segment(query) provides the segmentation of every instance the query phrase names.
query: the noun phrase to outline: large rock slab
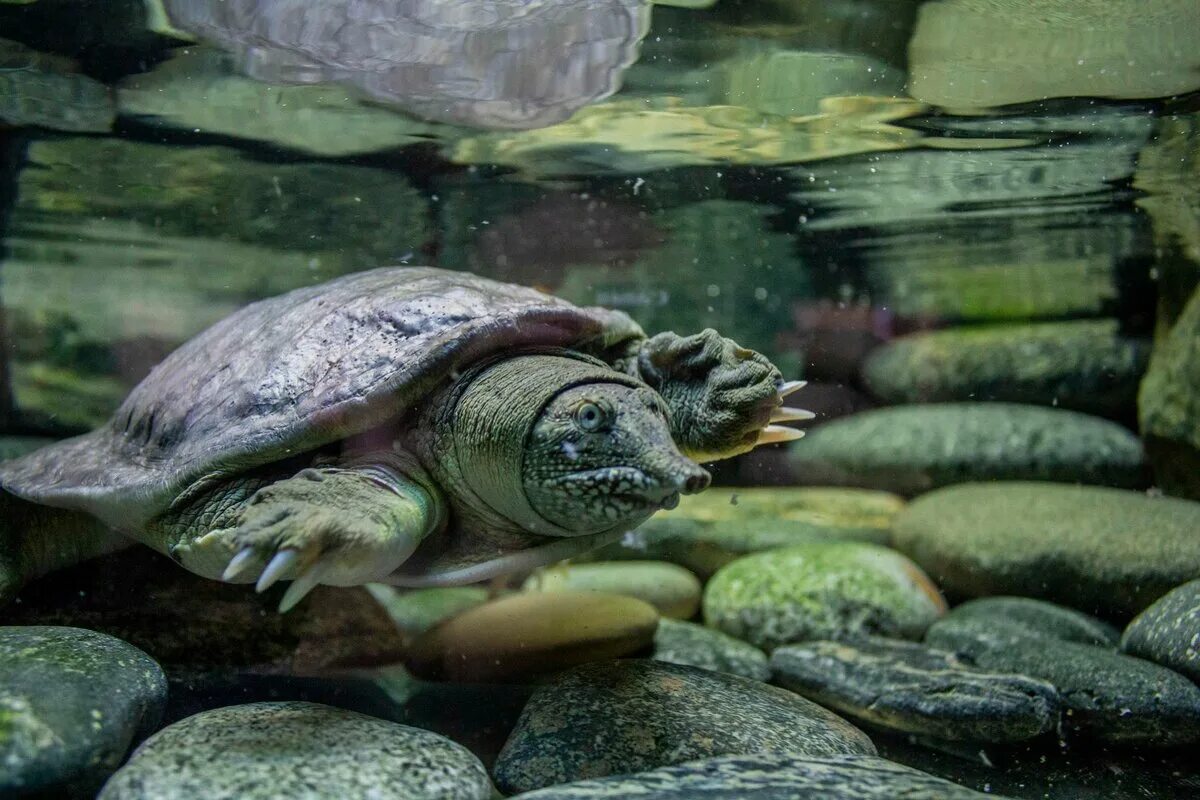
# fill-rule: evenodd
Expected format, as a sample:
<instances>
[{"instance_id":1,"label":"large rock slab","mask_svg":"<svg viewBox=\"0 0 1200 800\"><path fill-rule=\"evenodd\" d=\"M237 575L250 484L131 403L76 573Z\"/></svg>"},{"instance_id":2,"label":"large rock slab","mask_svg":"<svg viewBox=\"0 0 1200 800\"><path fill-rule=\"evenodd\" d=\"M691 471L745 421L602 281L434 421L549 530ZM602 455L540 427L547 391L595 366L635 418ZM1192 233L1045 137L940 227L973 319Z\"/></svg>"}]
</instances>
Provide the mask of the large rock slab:
<instances>
[{"instance_id":1,"label":"large rock slab","mask_svg":"<svg viewBox=\"0 0 1200 800\"><path fill-rule=\"evenodd\" d=\"M489 800L492 789L484 766L466 748L434 733L319 704L300 702L266 702L220 708L193 716L167 727L143 743L125 766L110 779L99 795L100 800L259 800L282 797L333 798L369 796L381 800Z\"/></svg>"},{"instance_id":2,"label":"large rock slab","mask_svg":"<svg viewBox=\"0 0 1200 800\"><path fill-rule=\"evenodd\" d=\"M1142 444L1128 429L1107 420L1067 410L1008 403L936 403L878 409L825 424L811 431L805 441L789 450L790 463L800 481L846 484L913 494L952 484L980 480L1038 480L1134 487L1146 482Z\"/></svg>"},{"instance_id":3,"label":"large rock slab","mask_svg":"<svg viewBox=\"0 0 1200 800\"><path fill-rule=\"evenodd\" d=\"M521 792L571 781L635 772L712 756L735 754L788 753L816 756L843 754L874 754L874 747L866 735L836 715L787 691L744 678L691 667L639 660L593 663L561 674L536 690L499 757L494 772L498 787L507 792Z\"/></svg>"},{"instance_id":4,"label":"large rock slab","mask_svg":"<svg viewBox=\"0 0 1200 800\"><path fill-rule=\"evenodd\" d=\"M1133 620L1125 630L1120 643L1123 652L1164 665L1200 684L1200 580L1194 580L1176 588L1163 596Z\"/></svg>"},{"instance_id":5,"label":"large rock slab","mask_svg":"<svg viewBox=\"0 0 1200 800\"><path fill-rule=\"evenodd\" d=\"M786 643L817 639L841 639L867 633L917 639L947 608L937 588L917 566L896 551L874 545L845 542L803 545L747 556L721 569L706 586L703 605L706 624L768 650Z\"/></svg>"},{"instance_id":6,"label":"large rock slab","mask_svg":"<svg viewBox=\"0 0 1200 800\"><path fill-rule=\"evenodd\" d=\"M873 756L848 755L819 758L772 754L725 756L634 774L569 783L518 795L519 800L599 800L611 798L636 798L640 800L795 800L803 798L826 800L954 800L1005 800L997 794L982 794L920 771Z\"/></svg>"},{"instance_id":7,"label":"large rock slab","mask_svg":"<svg viewBox=\"0 0 1200 800\"><path fill-rule=\"evenodd\" d=\"M821 641L777 648L770 659L775 682L823 705L867 723L900 732L947 740L982 742L1009 742L1030 739L1052 730L1059 721L1059 699L1053 685L1023 676L971 669L952 654L915 643L872 637L845 643Z\"/></svg>"},{"instance_id":8,"label":"large rock slab","mask_svg":"<svg viewBox=\"0 0 1200 800\"><path fill-rule=\"evenodd\" d=\"M114 637L79 628L42 626L0 627L0 795L8 797L39 793L50 795L91 794L120 763L134 741L154 729L166 703L167 681L160 667L142 651Z\"/></svg>"},{"instance_id":9,"label":"large rock slab","mask_svg":"<svg viewBox=\"0 0 1200 800\"><path fill-rule=\"evenodd\" d=\"M1047 599L1102 616L1127 619L1176 586L1200 575L1200 503L1111 489L1026 482L1000 482L949 487L918 498L898 517L894 530L893 545L913 558L947 591L970 597L1010 594Z\"/></svg>"}]
</instances>

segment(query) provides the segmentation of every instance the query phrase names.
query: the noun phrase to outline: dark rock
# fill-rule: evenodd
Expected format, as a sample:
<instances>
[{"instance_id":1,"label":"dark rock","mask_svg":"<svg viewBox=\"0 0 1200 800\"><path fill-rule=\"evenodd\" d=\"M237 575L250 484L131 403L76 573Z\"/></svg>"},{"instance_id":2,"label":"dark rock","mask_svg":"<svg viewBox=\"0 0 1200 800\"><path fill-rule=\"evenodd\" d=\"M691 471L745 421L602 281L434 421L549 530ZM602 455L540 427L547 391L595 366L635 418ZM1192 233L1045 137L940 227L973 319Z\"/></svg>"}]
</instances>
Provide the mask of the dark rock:
<instances>
[{"instance_id":1,"label":"dark rock","mask_svg":"<svg viewBox=\"0 0 1200 800\"><path fill-rule=\"evenodd\" d=\"M747 643L705 626L678 620L663 618L655 634L652 658L659 661L692 666L714 671L725 672L762 681L768 680L770 672L766 655L760 650Z\"/></svg>"},{"instance_id":2,"label":"dark rock","mask_svg":"<svg viewBox=\"0 0 1200 800\"><path fill-rule=\"evenodd\" d=\"M77 628L40 626L0 627L0 794L7 797L42 792L90 794L117 767L134 741L150 732L158 723L166 701L167 681L160 667L142 651L111 636Z\"/></svg>"},{"instance_id":3,"label":"dark rock","mask_svg":"<svg viewBox=\"0 0 1200 800\"><path fill-rule=\"evenodd\" d=\"M950 740L982 742L1011 742L1034 738L1052 729L1058 722L1059 703L1056 690L1050 684L1022 676L989 672L965 666L950 652L940 652L919 644L873 637L853 642L812 642L778 648L770 657L774 681L825 706L865 722L897 731Z\"/></svg>"},{"instance_id":4,"label":"dark rock","mask_svg":"<svg viewBox=\"0 0 1200 800\"><path fill-rule=\"evenodd\" d=\"M787 752L809 756L875 753L867 735L827 710L784 690L741 677L691 667L639 660L592 663L561 674L536 690L498 760L494 772L498 787L507 792L526 791L565 782L639 771L719 755Z\"/></svg>"},{"instance_id":5,"label":"dark rock","mask_svg":"<svg viewBox=\"0 0 1200 800\"><path fill-rule=\"evenodd\" d=\"M956 620L977 620L984 624L990 620L1018 626L1027 632L1064 640L1113 649L1118 643L1121 631L1101 620L1070 608L1031 598L998 596L975 599L955 607L952 612Z\"/></svg>"},{"instance_id":6,"label":"dark rock","mask_svg":"<svg viewBox=\"0 0 1200 800\"><path fill-rule=\"evenodd\" d=\"M785 754L724 756L635 774L576 782L519 795L520 800L599 800L603 798L636 798L642 800L797 800L804 798L832 800L982 800L986 797L1005 800L994 794L983 795L934 776L873 756L846 755L823 758L807 758Z\"/></svg>"},{"instance_id":7,"label":"dark rock","mask_svg":"<svg viewBox=\"0 0 1200 800\"><path fill-rule=\"evenodd\" d=\"M893 545L919 563L946 591L969 597L1008 594L1048 599L1101 616L1128 620L1173 587L1200 575L1200 503L1103 488L1012 482L951 487L918 498L898 517L893 530Z\"/></svg>"},{"instance_id":8,"label":"dark rock","mask_svg":"<svg viewBox=\"0 0 1200 800\"><path fill-rule=\"evenodd\" d=\"M1121 648L1123 652L1164 665L1200 683L1200 580L1195 580L1178 587L1163 596L1132 621L1126 629L1121 640Z\"/></svg>"},{"instance_id":9,"label":"dark rock","mask_svg":"<svg viewBox=\"0 0 1200 800\"><path fill-rule=\"evenodd\" d=\"M861 486L912 495L946 485L977 480L1039 480L1135 487L1146 483L1142 444L1130 431L1110 421L1067 410L1007 403L945 403L884 408L833 421L814 429L803 443L789 450L790 462L798 481Z\"/></svg>"},{"instance_id":10,"label":"dark rock","mask_svg":"<svg viewBox=\"0 0 1200 800\"><path fill-rule=\"evenodd\" d=\"M483 765L464 747L433 733L352 712L311 703L281 702L240 705L204 712L171 725L147 740L108 782L98 797L104 800L184 800L201 797L211 800L254 800L283 797L372 797L388 800L489 800L492 788Z\"/></svg>"},{"instance_id":11,"label":"dark rock","mask_svg":"<svg viewBox=\"0 0 1200 800\"><path fill-rule=\"evenodd\" d=\"M952 614L930 627L925 642L933 647L954 652L970 664L986 670L1019 674L1048 682L1058 690L1064 710L1065 729L1088 739L1145 746L1171 746L1200 740L1200 689L1182 676L1159 665L1102 648L1030 633L1018 624L985 619L959 619Z\"/></svg>"}]
</instances>

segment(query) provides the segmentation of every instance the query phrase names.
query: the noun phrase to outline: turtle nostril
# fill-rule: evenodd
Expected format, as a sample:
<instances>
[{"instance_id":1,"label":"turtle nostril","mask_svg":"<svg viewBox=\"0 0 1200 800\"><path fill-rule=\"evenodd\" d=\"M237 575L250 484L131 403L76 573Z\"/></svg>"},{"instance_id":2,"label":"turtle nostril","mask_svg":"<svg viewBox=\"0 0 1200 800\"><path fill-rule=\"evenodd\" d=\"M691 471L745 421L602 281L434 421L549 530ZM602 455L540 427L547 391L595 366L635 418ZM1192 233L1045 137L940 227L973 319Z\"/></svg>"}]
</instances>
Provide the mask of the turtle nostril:
<instances>
[{"instance_id":1,"label":"turtle nostril","mask_svg":"<svg viewBox=\"0 0 1200 800\"><path fill-rule=\"evenodd\" d=\"M707 488L712 478L707 471L697 467L695 471L688 475L684 483L684 492L688 494L694 494L702 491Z\"/></svg>"}]
</instances>

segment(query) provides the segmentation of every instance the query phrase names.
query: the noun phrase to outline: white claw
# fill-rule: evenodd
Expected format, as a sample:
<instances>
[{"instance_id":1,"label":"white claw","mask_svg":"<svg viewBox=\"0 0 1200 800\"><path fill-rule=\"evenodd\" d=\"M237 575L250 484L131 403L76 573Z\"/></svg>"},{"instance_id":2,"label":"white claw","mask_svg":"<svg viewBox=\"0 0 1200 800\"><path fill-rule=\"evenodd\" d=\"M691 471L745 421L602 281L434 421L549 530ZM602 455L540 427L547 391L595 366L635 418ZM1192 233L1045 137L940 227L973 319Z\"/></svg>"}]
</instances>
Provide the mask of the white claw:
<instances>
[{"instance_id":1,"label":"white claw","mask_svg":"<svg viewBox=\"0 0 1200 800\"><path fill-rule=\"evenodd\" d=\"M243 576L249 566L253 563L255 554L253 547L246 547L239 551L230 561L222 574L222 580L226 582L233 581Z\"/></svg>"},{"instance_id":2,"label":"white claw","mask_svg":"<svg viewBox=\"0 0 1200 800\"><path fill-rule=\"evenodd\" d=\"M278 581L283 575L289 571L299 558L299 552L292 547L278 552L267 565L261 574L256 584L256 592L261 593Z\"/></svg>"},{"instance_id":3,"label":"white claw","mask_svg":"<svg viewBox=\"0 0 1200 800\"><path fill-rule=\"evenodd\" d=\"M755 443L755 447L763 445L794 441L801 438L805 435L804 431L798 429L773 425L769 425L761 430Z\"/></svg>"},{"instance_id":4,"label":"white claw","mask_svg":"<svg viewBox=\"0 0 1200 800\"><path fill-rule=\"evenodd\" d=\"M772 411L770 418L770 423L793 421L801 421L814 419L816 414L807 410L798 408L780 407Z\"/></svg>"},{"instance_id":5,"label":"white claw","mask_svg":"<svg viewBox=\"0 0 1200 800\"><path fill-rule=\"evenodd\" d=\"M778 392L781 397L786 397L791 394L807 385L807 381L797 380L784 382L779 388Z\"/></svg>"},{"instance_id":6,"label":"white claw","mask_svg":"<svg viewBox=\"0 0 1200 800\"><path fill-rule=\"evenodd\" d=\"M318 563L294 580L290 584L279 605L279 613L286 613L304 598L311 590L317 586L327 570L326 565L322 563Z\"/></svg>"}]
</instances>

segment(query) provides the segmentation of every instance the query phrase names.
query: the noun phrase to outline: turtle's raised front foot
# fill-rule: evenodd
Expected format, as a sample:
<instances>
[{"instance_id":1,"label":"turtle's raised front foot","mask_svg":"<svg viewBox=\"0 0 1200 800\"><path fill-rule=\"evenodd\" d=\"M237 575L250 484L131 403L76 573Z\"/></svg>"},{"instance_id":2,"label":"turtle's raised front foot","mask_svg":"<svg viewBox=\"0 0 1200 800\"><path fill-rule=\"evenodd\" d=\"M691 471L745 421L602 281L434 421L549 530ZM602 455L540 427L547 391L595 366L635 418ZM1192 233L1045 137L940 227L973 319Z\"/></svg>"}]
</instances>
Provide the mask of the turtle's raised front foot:
<instances>
[{"instance_id":1,"label":"turtle's raised front foot","mask_svg":"<svg viewBox=\"0 0 1200 800\"><path fill-rule=\"evenodd\" d=\"M803 435L801 431L771 424L777 422L812 418L811 412L782 407L784 396L800 386L797 382L784 383L780 372L765 356L741 346L710 328L686 338L673 333L658 334L644 344L638 356L637 365L640 376L664 397L672 413L673 436L684 454L696 461L710 461L731 457L748 451L757 445L792 440Z\"/></svg>"},{"instance_id":2,"label":"turtle's raised front foot","mask_svg":"<svg viewBox=\"0 0 1200 800\"><path fill-rule=\"evenodd\" d=\"M292 581L280 604L280 611L288 611L317 585L354 586L384 578L401 565L436 524L436 500L421 486L397 473L375 466L366 469L312 468L260 489L244 508L235 527L212 534L228 537L230 551L234 553L221 578L233 582L255 582L260 593L281 579Z\"/></svg>"}]
</instances>

